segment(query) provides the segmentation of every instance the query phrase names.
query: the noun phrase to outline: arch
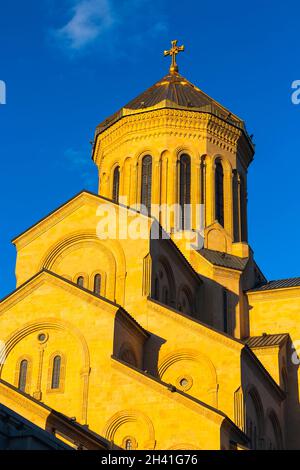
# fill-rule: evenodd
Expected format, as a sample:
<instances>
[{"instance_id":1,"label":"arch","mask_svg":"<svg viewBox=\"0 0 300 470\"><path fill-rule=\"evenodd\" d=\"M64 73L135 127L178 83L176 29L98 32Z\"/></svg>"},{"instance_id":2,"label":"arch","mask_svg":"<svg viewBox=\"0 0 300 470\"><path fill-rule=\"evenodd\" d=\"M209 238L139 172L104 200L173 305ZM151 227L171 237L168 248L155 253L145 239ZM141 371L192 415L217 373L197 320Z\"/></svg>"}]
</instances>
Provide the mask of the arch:
<instances>
[{"instance_id":1,"label":"arch","mask_svg":"<svg viewBox=\"0 0 300 470\"><path fill-rule=\"evenodd\" d=\"M231 163L227 158L220 154L216 154L211 158L212 165L215 165L217 160L221 162L223 169L224 173L228 171L228 172L232 173L233 169ZM208 156L205 157L208 158Z\"/></svg>"},{"instance_id":2,"label":"arch","mask_svg":"<svg viewBox=\"0 0 300 470\"><path fill-rule=\"evenodd\" d=\"M17 389L18 388L19 388L21 369L22 362L25 361L27 362L26 381L25 388L23 391L28 394L30 393L31 384L32 364L32 357L28 355L22 355L17 361L15 372L15 376L14 383ZM5 351L5 360L7 356L6 352ZM4 365L2 360L1 359L2 367Z\"/></svg>"},{"instance_id":3,"label":"arch","mask_svg":"<svg viewBox=\"0 0 300 470\"><path fill-rule=\"evenodd\" d=\"M101 293L101 282L102 280L101 275L100 273L96 273L93 278L93 291L96 295L100 295Z\"/></svg>"},{"instance_id":4,"label":"arch","mask_svg":"<svg viewBox=\"0 0 300 470\"><path fill-rule=\"evenodd\" d=\"M283 448L283 438L280 424L276 412L272 409L268 409L266 415L267 419L269 419L271 424L276 442L276 449L278 450L282 450Z\"/></svg>"},{"instance_id":5,"label":"arch","mask_svg":"<svg viewBox=\"0 0 300 470\"><path fill-rule=\"evenodd\" d=\"M60 355L56 355L53 360L52 363L53 363L52 370L52 374L51 387L52 389L56 389L59 388L60 383L61 379L61 357Z\"/></svg>"},{"instance_id":6,"label":"arch","mask_svg":"<svg viewBox=\"0 0 300 470\"><path fill-rule=\"evenodd\" d=\"M51 354L51 355L49 359L48 374L47 387L47 393L59 392L63 392L64 390L65 383L66 363L66 358L64 354L60 351L56 351ZM60 358L59 377L58 383L57 384L53 384L53 380L55 364L55 360L59 357ZM52 385L56 385L55 387ZM57 368L57 363L56 366Z\"/></svg>"},{"instance_id":7,"label":"arch","mask_svg":"<svg viewBox=\"0 0 300 470\"><path fill-rule=\"evenodd\" d=\"M155 433L153 424L149 417L141 411L129 409L130 410L123 410L116 413L110 418L103 429L102 434L108 441L114 442L115 435L119 428L126 423L139 422L146 427L148 436L147 441L143 443L143 448L149 450L153 450L155 447Z\"/></svg>"},{"instance_id":8,"label":"arch","mask_svg":"<svg viewBox=\"0 0 300 470\"><path fill-rule=\"evenodd\" d=\"M112 194L112 198L113 202L118 203L119 201L120 183L120 166L116 166L113 171L113 181Z\"/></svg>"},{"instance_id":9,"label":"arch","mask_svg":"<svg viewBox=\"0 0 300 470\"><path fill-rule=\"evenodd\" d=\"M175 444L168 448L167 450L203 450L198 446L197 446L194 444L182 443L178 443L180 444Z\"/></svg>"},{"instance_id":10,"label":"arch","mask_svg":"<svg viewBox=\"0 0 300 470\"><path fill-rule=\"evenodd\" d=\"M192 292L188 286L184 284L179 287L177 297L176 305L178 310L190 315L193 315L194 311L193 298ZM182 298L181 300L182 295L186 297L185 298L187 305L182 305ZM180 309L179 307L180 304Z\"/></svg>"},{"instance_id":11,"label":"arch","mask_svg":"<svg viewBox=\"0 0 300 470\"><path fill-rule=\"evenodd\" d=\"M161 297L162 292L163 293L165 287L167 288L169 295L169 303L166 305L175 306L176 298L176 286L174 274L170 264L168 260L165 256L159 256L156 267L155 271L156 279L158 279L159 284L159 290L160 298L156 300L164 301ZM163 281L164 273L167 281L167 286L163 286ZM161 279L159 279L160 270L162 274Z\"/></svg>"},{"instance_id":12,"label":"arch","mask_svg":"<svg viewBox=\"0 0 300 470\"><path fill-rule=\"evenodd\" d=\"M200 363L205 362L208 366L211 373L211 387L216 386L217 382L217 374L216 369L209 357L203 353L192 349L181 349L183 350L178 350L170 353L165 356L160 362L158 370L159 376L161 379L165 373L171 366L177 362L185 360L195 361Z\"/></svg>"},{"instance_id":13,"label":"arch","mask_svg":"<svg viewBox=\"0 0 300 470\"><path fill-rule=\"evenodd\" d=\"M261 399L259 393L254 385L250 384L247 389L245 395L245 417L246 433L251 440L251 444L253 449L261 448L265 433L264 416L264 411ZM255 411L255 416L251 415L251 402L253 406Z\"/></svg>"},{"instance_id":14,"label":"arch","mask_svg":"<svg viewBox=\"0 0 300 470\"><path fill-rule=\"evenodd\" d=\"M18 361L17 372L17 388L23 392L28 392L29 388L29 369L31 365L30 363L30 359L27 357L23 357Z\"/></svg>"},{"instance_id":15,"label":"arch","mask_svg":"<svg viewBox=\"0 0 300 470\"><path fill-rule=\"evenodd\" d=\"M44 329L68 331L76 337L81 346L80 350L83 364L81 371L81 375L83 383L82 408L82 419L85 424L87 421L87 413L88 391L90 368L90 357L87 343L81 332L72 324L66 321L53 318L45 318L38 321L30 322L26 324L20 329L14 331L5 341L5 348L0 351L0 378L2 375L3 367L5 366L5 362L11 352L18 343L29 335Z\"/></svg>"},{"instance_id":16,"label":"arch","mask_svg":"<svg viewBox=\"0 0 300 470\"><path fill-rule=\"evenodd\" d=\"M122 448L124 448L126 450L136 450L137 448L137 443L136 439L132 436L127 436L123 439L122 444Z\"/></svg>"},{"instance_id":17,"label":"arch","mask_svg":"<svg viewBox=\"0 0 300 470\"><path fill-rule=\"evenodd\" d=\"M75 278L76 280L76 284L80 287L85 287L84 284L85 279L83 275L76 275Z\"/></svg>"},{"instance_id":18,"label":"arch","mask_svg":"<svg viewBox=\"0 0 300 470\"><path fill-rule=\"evenodd\" d=\"M90 274L90 282L89 286L90 290L94 292L94 288L95 286L94 284L95 280L95 276L99 274L101 278L100 287L100 294L98 295L105 297L106 295L106 272L101 269L97 269Z\"/></svg>"},{"instance_id":19,"label":"arch","mask_svg":"<svg viewBox=\"0 0 300 470\"><path fill-rule=\"evenodd\" d=\"M179 229L183 230L191 228L191 216L190 212L191 196L191 159L189 155L185 153L181 153L179 160L179 200L180 212Z\"/></svg>"},{"instance_id":20,"label":"arch","mask_svg":"<svg viewBox=\"0 0 300 470\"><path fill-rule=\"evenodd\" d=\"M55 265L72 251L84 246L87 243L97 244L98 247L101 248L108 258L109 264L107 271L111 273L111 278L113 278L113 274L114 272L114 282L109 283L107 282L106 288L107 292L106 293L107 297L117 301L121 306L124 302L125 290L126 266L126 258L122 247L118 240L99 240L99 239L94 232L83 231L81 232L76 232L52 245L43 258L40 263L39 270L45 269L55 271Z\"/></svg>"},{"instance_id":21,"label":"arch","mask_svg":"<svg viewBox=\"0 0 300 470\"><path fill-rule=\"evenodd\" d=\"M146 210L147 215L151 215L152 187L152 155L146 155L142 158L141 181L141 196L142 212Z\"/></svg>"}]
</instances>

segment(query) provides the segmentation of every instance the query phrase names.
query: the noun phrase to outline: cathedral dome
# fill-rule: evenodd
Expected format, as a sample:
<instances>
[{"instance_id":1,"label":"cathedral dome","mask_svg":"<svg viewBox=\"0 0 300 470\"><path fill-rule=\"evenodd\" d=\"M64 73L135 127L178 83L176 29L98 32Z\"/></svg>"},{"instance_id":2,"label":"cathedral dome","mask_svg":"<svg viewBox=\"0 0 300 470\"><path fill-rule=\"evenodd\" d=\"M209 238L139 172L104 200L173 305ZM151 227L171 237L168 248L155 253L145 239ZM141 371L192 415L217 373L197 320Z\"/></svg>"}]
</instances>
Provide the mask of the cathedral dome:
<instances>
[{"instance_id":1,"label":"cathedral dome","mask_svg":"<svg viewBox=\"0 0 300 470\"><path fill-rule=\"evenodd\" d=\"M169 73L145 91L140 94L123 107L117 112L99 124L96 130L96 135L102 132L120 119L125 116L144 112L155 109L170 108L180 109L188 111L195 111L212 114L245 131L244 121L239 118L206 94L178 73Z\"/></svg>"}]
</instances>

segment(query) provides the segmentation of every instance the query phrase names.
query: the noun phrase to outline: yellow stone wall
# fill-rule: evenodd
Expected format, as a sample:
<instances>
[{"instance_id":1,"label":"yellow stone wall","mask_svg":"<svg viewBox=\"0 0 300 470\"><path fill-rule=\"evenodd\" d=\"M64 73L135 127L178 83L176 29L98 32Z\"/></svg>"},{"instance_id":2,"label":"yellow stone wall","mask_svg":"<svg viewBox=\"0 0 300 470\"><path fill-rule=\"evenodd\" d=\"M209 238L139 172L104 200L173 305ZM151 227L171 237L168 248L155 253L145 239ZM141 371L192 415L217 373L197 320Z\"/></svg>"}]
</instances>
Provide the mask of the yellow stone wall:
<instances>
[{"instance_id":1,"label":"yellow stone wall","mask_svg":"<svg viewBox=\"0 0 300 470\"><path fill-rule=\"evenodd\" d=\"M17 250L16 276L18 289L0 304L0 328L6 344L7 358L1 370L1 379L18 386L20 361L26 358L29 362L26 393L83 424L112 442L115 447L126 447L127 438L137 449L230 449L232 439L239 446L247 445L247 440L241 431L249 433L249 421L257 431L257 448L282 447L298 441L287 430L287 421L295 429L296 421L289 417L298 397L294 394L286 402L281 377L282 364L286 364L288 379L295 385L299 383L294 369L289 368L287 349L279 348L255 354L241 341L250 335L259 335L264 332L289 333L295 340L298 333L295 317L299 304L299 292L250 294L246 297L245 291L253 287L260 275L246 238L241 237L241 205L247 202L234 199L233 182L236 177L247 183L247 169L254 155L242 130L211 114L179 109L149 109L130 113L97 136L93 156L99 171L99 196L83 192L14 240ZM188 232L179 234L175 215L168 225L166 209L156 217L171 236L171 240L152 241L150 231L156 224L154 220L125 207L112 203L112 176L116 166L120 166L120 202L139 207L141 196L141 160L146 155L153 156L152 203L170 206L179 201L179 159L185 152L191 157L191 200L193 217L201 200L205 203L203 231L193 218L193 241ZM204 237L204 248L250 260L244 270L218 266L208 262L195 245L200 236ZM224 228L215 219L215 165L217 157L221 160L224 174ZM58 353L62 358L61 381L59 390L51 390L51 372L54 358ZM168 306L153 300L157 275L162 289L169 275ZM102 239L105 209L115 212L116 224L110 218L109 229L116 227L117 237L110 232L108 239ZM8 395L6 403L35 422L37 410L17 404ZM224 334L222 298L224 288L228 293L228 334ZM133 222L137 231L144 230L144 239L125 230L125 222ZM92 292L96 273L101 275L101 298ZM79 276L84 278L83 288L75 286ZM37 340L40 333L47 335L45 343ZM205 186L201 186L201 171L204 171Z\"/></svg>"},{"instance_id":2,"label":"yellow stone wall","mask_svg":"<svg viewBox=\"0 0 300 470\"><path fill-rule=\"evenodd\" d=\"M127 435L133 435L139 448L186 448L205 448L218 449L221 445L229 448L230 433L236 434L238 430L228 421L229 431L221 435L224 419L224 415L218 413L216 376L213 363L195 347L199 342L200 334L184 328L184 335L171 346L173 338L168 339L169 347L163 349L163 355L158 364L159 369L163 368L162 381L166 373L170 373L170 352L181 351L188 342L187 354L181 360L183 373L190 366L190 373L194 374L195 399L203 384L204 377L197 377L196 364L204 364L211 374L207 384L206 398L214 405L215 411L200 401L190 401L188 397L172 391L165 385L111 358L113 352L118 353L123 342L130 342L137 355L141 353L141 345L146 339L145 333L125 313L121 314L118 308L51 274L41 273L1 304L1 330L6 332L7 357L1 372L1 378L7 382L15 384L18 361L26 356L30 362L30 381L27 392L34 396L39 392L39 399L51 407L71 417L75 417L79 423L86 424L95 432L121 446ZM49 390L49 359L58 352L65 357L62 390ZM219 345L225 352L228 342L227 367L231 369L234 355L238 364L241 345L228 338L223 346ZM235 378L231 383L231 391L222 391L224 402L232 400L233 390L239 383L239 367L235 367ZM171 324L161 319L160 333L166 337ZM38 339L40 333L47 334L47 341L41 345ZM222 369L224 374L225 354L222 354ZM149 317L157 324L154 317L155 307ZM118 315L124 316L123 329ZM191 431L190 422L196 423ZM198 326L205 332L205 326ZM26 416L31 417L29 409ZM44 353L41 359L41 349Z\"/></svg>"},{"instance_id":3,"label":"yellow stone wall","mask_svg":"<svg viewBox=\"0 0 300 470\"><path fill-rule=\"evenodd\" d=\"M116 167L120 166L120 197L126 197L127 205L140 207L141 199L141 162L145 155L152 155L152 203L171 206L179 202L179 160L182 154L188 154L191 159L191 184L192 226L193 230L200 230L196 216L196 205L201 203L201 193L205 202L205 215L204 226L208 227L215 222L215 162L218 157L222 161L224 176L224 228L218 240L212 237L209 247L218 249L224 246L223 238L229 237L232 245L234 237L234 210L232 189L233 185L233 170L237 171L246 183L247 177L247 168L252 158L252 151L244 142L243 134L241 130L210 114L174 109L155 109L147 108L147 112L140 111L124 117L97 136L93 158L99 170L99 194L112 199L113 172ZM170 225L166 223L165 211L156 216L162 226L169 232L177 229L176 216L170 218ZM204 163L204 175L205 187L201 187L201 163ZM241 217L238 213L240 209L237 204L235 217ZM223 251L232 252L232 246L228 247ZM238 245L235 250L240 250Z\"/></svg>"},{"instance_id":4,"label":"yellow stone wall","mask_svg":"<svg viewBox=\"0 0 300 470\"><path fill-rule=\"evenodd\" d=\"M261 360L265 363L267 368L272 371L274 377L288 393L286 407L287 417L287 429L289 448L299 448L299 436L298 431L300 423L300 417L299 402L300 398L299 385L299 363L298 359L299 351L300 328L297 316L300 310L300 291L299 287L292 288L278 289L266 291L258 291L248 292L248 297L250 316L250 331L251 335L260 335L264 333L271 334L280 334L288 333L290 337L284 352L279 353L275 350L273 356L264 356Z\"/></svg>"}]
</instances>

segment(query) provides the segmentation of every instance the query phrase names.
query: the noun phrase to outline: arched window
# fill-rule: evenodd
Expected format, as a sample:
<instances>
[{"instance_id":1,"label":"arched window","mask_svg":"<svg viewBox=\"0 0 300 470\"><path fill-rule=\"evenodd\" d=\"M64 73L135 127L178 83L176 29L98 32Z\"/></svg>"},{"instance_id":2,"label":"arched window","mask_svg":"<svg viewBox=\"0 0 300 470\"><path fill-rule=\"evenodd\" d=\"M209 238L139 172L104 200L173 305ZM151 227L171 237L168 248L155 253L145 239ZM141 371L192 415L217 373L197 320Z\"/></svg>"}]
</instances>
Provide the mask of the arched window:
<instances>
[{"instance_id":1,"label":"arched window","mask_svg":"<svg viewBox=\"0 0 300 470\"><path fill-rule=\"evenodd\" d=\"M54 357L53 362L52 373L51 388L54 389L58 389L60 385L61 365L61 356L58 355Z\"/></svg>"},{"instance_id":2,"label":"arched window","mask_svg":"<svg viewBox=\"0 0 300 470\"><path fill-rule=\"evenodd\" d=\"M119 201L119 195L120 177L120 168L121 167L117 166L114 171L113 176L113 191L112 198L115 203L118 203Z\"/></svg>"},{"instance_id":3,"label":"arched window","mask_svg":"<svg viewBox=\"0 0 300 470\"><path fill-rule=\"evenodd\" d=\"M84 287L84 278L83 276L79 276L77 279L77 285L80 287Z\"/></svg>"},{"instance_id":4,"label":"arched window","mask_svg":"<svg viewBox=\"0 0 300 470\"><path fill-rule=\"evenodd\" d=\"M190 157L185 154L180 157L179 174L179 190L180 216L180 229L184 230L190 228L190 214L191 192L191 170Z\"/></svg>"},{"instance_id":5,"label":"arched window","mask_svg":"<svg viewBox=\"0 0 300 470\"><path fill-rule=\"evenodd\" d=\"M22 360L20 364L19 375L18 388L23 392L27 391L26 390L26 385L28 369L28 361L24 359L25 360Z\"/></svg>"},{"instance_id":6,"label":"arched window","mask_svg":"<svg viewBox=\"0 0 300 470\"><path fill-rule=\"evenodd\" d=\"M223 226L224 226L224 175L223 168L222 164L220 160L216 160L215 171L215 217L218 222Z\"/></svg>"},{"instance_id":7,"label":"arched window","mask_svg":"<svg viewBox=\"0 0 300 470\"><path fill-rule=\"evenodd\" d=\"M246 433L250 439L250 444L252 449L260 448L263 444L262 438L263 438L265 434L264 417L264 411L260 397L256 389L252 386L248 392L245 396L245 413Z\"/></svg>"},{"instance_id":8,"label":"arched window","mask_svg":"<svg viewBox=\"0 0 300 470\"><path fill-rule=\"evenodd\" d=\"M96 274L94 278L94 293L98 295L100 295L101 289L101 276L100 274Z\"/></svg>"},{"instance_id":9,"label":"arched window","mask_svg":"<svg viewBox=\"0 0 300 470\"><path fill-rule=\"evenodd\" d=\"M125 445L125 449L128 450L132 450L133 448L132 442L131 439L126 439Z\"/></svg>"},{"instance_id":10,"label":"arched window","mask_svg":"<svg viewBox=\"0 0 300 470\"><path fill-rule=\"evenodd\" d=\"M151 215L151 203L152 181L152 156L148 155L142 158L142 166L141 189L141 197L142 211L146 209L148 215Z\"/></svg>"}]
</instances>

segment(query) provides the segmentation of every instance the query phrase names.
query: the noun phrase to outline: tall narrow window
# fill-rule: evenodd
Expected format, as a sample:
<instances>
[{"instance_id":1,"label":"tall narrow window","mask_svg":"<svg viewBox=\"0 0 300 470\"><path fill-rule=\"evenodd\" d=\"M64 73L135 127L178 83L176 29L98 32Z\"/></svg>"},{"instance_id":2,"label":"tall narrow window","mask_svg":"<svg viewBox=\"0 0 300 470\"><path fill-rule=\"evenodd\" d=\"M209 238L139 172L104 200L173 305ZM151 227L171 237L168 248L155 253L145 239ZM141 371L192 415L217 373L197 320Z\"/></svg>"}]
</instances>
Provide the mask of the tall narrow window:
<instances>
[{"instance_id":1,"label":"tall narrow window","mask_svg":"<svg viewBox=\"0 0 300 470\"><path fill-rule=\"evenodd\" d=\"M58 389L60 385L60 381L61 363L61 357L59 356L55 356L53 360L52 376L51 387L53 389Z\"/></svg>"},{"instance_id":2,"label":"tall narrow window","mask_svg":"<svg viewBox=\"0 0 300 470\"><path fill-rule=\"evenodd\" d=\"M24 360L21 361L20 366L19 373L19 377L18 388L23 392L27 391L26 390L26 386L28 369L28 361L24 359Z\"/></svg>"},{"instance_id":3,"label":"tall narrow window","mask_svg":"<svg viewBox=\"0 0 300 470\"><path fill-rule=\"evenodd\" d=\"M226 290L223 290L223 324L224 332L227 333L228 333L228 299Z\"/></svg>"},{"instance_id":4,"label":"tall narrow window","mask_svg":"<svg viewBox=\"0 0 300 470\"><path fill-rule=\"evenodd\" d=\"M185 154L180 157L179 178L179 190L180 216L180 229L184 230L190 228L190 214L191 192L191 170L190 157Z\"/></svg>"},{"instance_id":5,"label":"tall narrow window","mask_svg":"<svg viewBox=\"0 0 300 470\"><path fill-rule=\"evenodd\" d=\"M100 295L101 287L101 276L100 274L96 274L94 278L94 293L98 295Z\"/></svg>"},{"instance_id":6,"label":"tall narrow window","mask_svg":"<svg viewBox=\"0 0 300 470\"><path fill-rule=\"evenodd\" d=\"M222 226L224 226L224 175L223 168L222 164L220 160L216 160L215 171L215 217Z\"/></svg>"},{"instance_id":7,"label":"tall narrow window","mask_svg":"<svg viewBox=\"0 0 300 470\"><path fill-rule=\"evenodd\" d=\"M77 285L80 287L84 287L84 278L83 276L79 276L77 279Z\"/></svg>"},{"instance_id":8,"label":"tall narrow window","mask_svg":"<svg viewBox=\"0 0 300 470\"><path fill-rule=\"evenodd\" d=\"M147 214L151 216L151 204L152 182L152 158L149 154L143 158L142 163L141 189L141 198L142 210L147 210Z\"/></svg>"},{"instance_id":9,"label":"tall narrow window","mask_svg":"<svg viewBox=\"0 0 300 470\"><path fill-rule=\"evenodd\" d=\"M246 242L247 240L247 197L245 181L243 176L241 176L240 179L240 207L241 217L240 215L241 223L241 241Z\"/></svg>"},{"instance_id":10,"label":"tall narrow window","mask_svg":"<svg viewBox=\"0 0 300 470\"><path fill-rule=\"evenodd\" d=\"M118 203L119 201L119 195L120 177L120 168L119 166L115 168L113 175L113 191L112 198L115 203Z\"/></svg>"}]
</instances>

